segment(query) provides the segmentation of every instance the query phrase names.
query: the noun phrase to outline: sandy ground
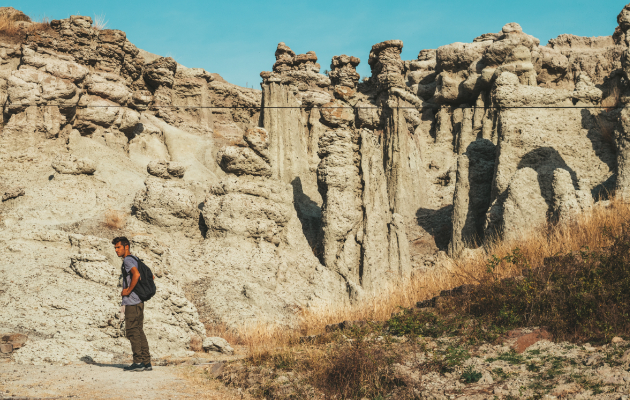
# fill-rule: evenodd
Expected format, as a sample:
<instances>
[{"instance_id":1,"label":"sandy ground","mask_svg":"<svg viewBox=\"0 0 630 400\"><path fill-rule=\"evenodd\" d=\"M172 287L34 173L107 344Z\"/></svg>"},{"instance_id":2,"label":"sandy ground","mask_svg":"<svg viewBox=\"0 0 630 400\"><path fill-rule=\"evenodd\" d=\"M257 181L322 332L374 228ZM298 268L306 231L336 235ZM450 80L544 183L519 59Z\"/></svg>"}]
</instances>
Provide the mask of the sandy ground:
<instances>
[{"instance_id":1,"label":"sandy ground","mask_svg":"<svg viewBox=\"0 0 630 400\"><path fill-rule=\"evenodd\" d=\"M78 399L187 399L191 398L206 399L241 398L230 390L223 388L217 382L208 384L207 380L199 380L199 372L207 365L185 365L153 366L153 371L133 372L124 371L123 367L129 364L92 364L78 363L67 365L48 365L44 366L22 365L0 361L0 399L63 399L67 398Z\"/></svg>"}]
</instances>

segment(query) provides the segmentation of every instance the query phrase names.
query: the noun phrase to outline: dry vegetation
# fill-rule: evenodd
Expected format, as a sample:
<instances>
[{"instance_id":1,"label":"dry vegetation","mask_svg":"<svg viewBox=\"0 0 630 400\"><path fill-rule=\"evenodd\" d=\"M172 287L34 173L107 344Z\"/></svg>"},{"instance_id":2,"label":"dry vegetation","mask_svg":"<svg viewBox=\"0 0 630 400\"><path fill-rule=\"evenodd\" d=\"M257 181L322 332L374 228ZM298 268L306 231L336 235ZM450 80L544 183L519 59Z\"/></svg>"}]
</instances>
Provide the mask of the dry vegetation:
<instances>
[{"instance_id":1,"label":"dry vegetation","mask_svg":"<svg viewBox=\"0 0 630 400\"><path fill-rule=\"evenodd\" d=\"M106 29L108 22L109 21L105 20L105 16L103 15L95 15L93 21L93 28L97 30L101 30Z\"/></svg>"},{"instance_id":2,"label":"dry vegetation","mask_svg":"<svg viewBox=\"0 0 630 400\"><path fill-rule=\"evenodd\" d=\"M420 337L457 337L460 344L439 360L418 367L419 371L444 373L462 361L460 355L474 350L465 346L492 341L509 329L525 326L548 326L557 339L579 342L587 340L606 341L615 335L630 336L630 324L625 308L630 304L630 230L630 205L616 199L598 205L569 224L551 226L531 234L526 239L510 242L496 242L474 252L468 257L416 277L404 287L393 287L358 306L345 305L303 313L300 329L291 330L262 326L251 327L237 334L224 329L216 332L250 348L249 356L245 362L230 365L223 379L226 384L247 389L255 397L280 399L287 398L378 398L386 395L390 398L406 398L405 384L396 377L394 366L411 351L421 351L413 340L404 346L396 345L395 336ZM471 283L477 285L471 293L455 298L442 310L428 312L413 308L417 302L437 295L443 290ZM339 332L325 333L325 326L339 321L372 321L367 324ZM300 336L319 335L307 343L300 343ZM290 376L290 383L279 384L277 378L282 375Z\"/></svg>"},{"instance_id":3,"label":"dry vegetation","mask_svg":"<svg viewBox=\"0 0 630 400\"><path fill-rule=\"evenodd\" d=\"M601 234L605 227L612 236L621 235L624 222L630 221L630 205L616 199L593 208L591 212L581 214L573 224L551 226L544 230L535 232L521 240L509 242L499 241L489 244L467 258L454 261L450 264L417 276L409 283L403 287L392 287L356 307L346 306L304 313L302 320L301 333L306 336L323 332L326 325L346 320L386 321L401 307L405 308L414 306L417 302L437 295L442 291L465 284L481 283L490 278L504 279L519 274L519 267L504 260L496 265L490 273L488 269L489 259L502 259L512 254L515 248L519 248L519 253L534 269L543 266L545 259L556 255L579 251L588 248L593 250L610 246L613 242L611 236Z\"/></svg>"},{"instance_id":4,"label":"dry vegetation","mask_svg":"<svg viewBox=\"0 0 630 400\"><path fill-rule=\"evenodd\" d=\"M51 30L50 21L46 16L38 21L30 21L30 18L26 17L26 18L9 14L0 14L0 34L10 37L19 37L38 32L43 32Z\"/></svg>"},{"instance_id":5,"label":"dry vegetation","mask_svg":"<svg viewBox=\"0 0 630 400\"><path fill-rule=\"evenodd\" d=\"M104 216L103 225L107 228L113 230L118 230L123 229L126 223L127 214L123 212L111 209L110 209L105 212Z\"/></svg>"}]
</instances>

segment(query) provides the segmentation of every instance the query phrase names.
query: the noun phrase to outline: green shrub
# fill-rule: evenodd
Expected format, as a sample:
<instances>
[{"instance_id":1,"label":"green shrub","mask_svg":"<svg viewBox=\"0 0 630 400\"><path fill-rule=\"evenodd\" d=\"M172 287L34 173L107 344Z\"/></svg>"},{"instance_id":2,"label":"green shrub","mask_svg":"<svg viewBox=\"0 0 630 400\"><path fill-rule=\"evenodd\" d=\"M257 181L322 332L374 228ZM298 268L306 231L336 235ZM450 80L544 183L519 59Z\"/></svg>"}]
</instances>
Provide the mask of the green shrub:
<instances>
[{"instance_id":1,"label":"green shrub","mask_svg":"<svg viewBox=\"0 0 630 400\"><path fill-rule=\"evenodd\" d=\"M479 381L482 377L482 374L479 372L474 370L472 365L471 364L462 374L462 378L466 384L475 383Z\"/></svg>"}]
</instances>

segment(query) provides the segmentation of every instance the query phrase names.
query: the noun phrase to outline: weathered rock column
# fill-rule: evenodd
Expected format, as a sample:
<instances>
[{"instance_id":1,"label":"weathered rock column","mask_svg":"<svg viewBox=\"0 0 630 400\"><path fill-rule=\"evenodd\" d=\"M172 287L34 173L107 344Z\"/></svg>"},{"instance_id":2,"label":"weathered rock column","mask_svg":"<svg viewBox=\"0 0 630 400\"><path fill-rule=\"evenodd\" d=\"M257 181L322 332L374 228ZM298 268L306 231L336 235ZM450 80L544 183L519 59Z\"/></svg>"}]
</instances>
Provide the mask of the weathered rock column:
<instances>
[{"instance_id":1,"label":"weathered rock column","mask_svg":"<svg viewBox=\"0 0 630 400\"><path fill-rule=\"evenodd\" d=\"M620 132L617 132L615 140L617 152L617 172L616 191L617 195L627 201L630 201L630 109L624 108L621 112L620 118L621 126Z\"/></svg>"},{"instance_id":2,"label":"weathered rock column","mask_svg":"<svg viewBox=\"0 0 630 400\"><path fill-rule=\"evenodd\" d=\"M470 234L469 229L471 225L472 215L469 211L469 195L470 189L469 176L469 161L467 155L460 155L457 160L457 169L455 190L453 200L452 231L451 240L449 244L449 255L452 257L458 257L462 251L466 247Z\"/></svg>"},{"instance_id":3,"label":"weathered rock column","mask_svg":"<svg viewBox=\"0 0 630 400\"><path fill-rule=\"evenodd\" d=\"M300 188L309 198L319 204L321 200L317 190L316 174L309 162L309 148L314 148L313 143L316 139L309 138L309 133L305 128L309 126L309 113L302 109L329 102L333 98L322 89L330 86L330 78L318 73L320 66L316 63L317 57L314 52L296 55L286 44L280 43L275 53L276 59L272 72L262 72L263 83L262 112L262 122L270 137L269 151L273 177L295 185L298 179Z\"/></svg>"},{"instance_id":4,"label":"weathered rock column","mask_svg":"<svg viewBox=\"0 0 630 400\"><path fill-rule=\"evenodd\" d=\"M326 105L321 111L322 120L329 128L319 140L319 155L321 159L317 172L319 190L323 199L322 214L324 257L324 264L330 269L337 272L345 278L352 298L356 300L361 296L361 247L359 234L362 230L361 180L359 173L359 136L351 126L354 116L344 103L337 102Z\"/></svg>"}]
</instances>

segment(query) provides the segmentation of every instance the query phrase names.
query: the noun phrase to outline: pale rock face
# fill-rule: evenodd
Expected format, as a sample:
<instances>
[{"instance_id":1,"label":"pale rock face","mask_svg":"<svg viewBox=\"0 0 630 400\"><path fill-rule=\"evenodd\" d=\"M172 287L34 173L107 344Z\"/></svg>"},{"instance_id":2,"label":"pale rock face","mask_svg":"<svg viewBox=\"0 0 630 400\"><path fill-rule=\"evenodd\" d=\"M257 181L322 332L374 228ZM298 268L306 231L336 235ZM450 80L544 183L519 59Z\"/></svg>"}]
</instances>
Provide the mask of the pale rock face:
<instances>
[{"instance_id":1,"label":"pale rock face","mask_svg":"<svg viewBox=\"0 0 630 400\"><path fill-rule=\"evenodd\" d=\"M373 104L368 102L361 102L357 103L355 107L357 115L357 119L359 123L359 127L364 127L370 129L375 129L380 123L380 109Z\"/></svg>"},{"instance_id":2,"label":"pale rock face","mask_svg":"<svg viewBox=\"0 0 630 400\"><path fill-rule=\"evenodd\" d=\"M121 110L116 103L93 95L83 95L79 102L79 106L83 106L77 110L75 126L83 134L87 134L96 130L99 126L104 127L108 127L112 126L119 116Z\"/></svg>"},{"instance_id":3,"label":"pale rock face","mask_svg":"<svg viewBox=\"0 0 630 400\"><path fill-rule=\"evenodd\" d=\"M92 175L96 170L96 164L93 160L86 158L78 158L77 156L70 154L62 154L64 155L59 155L53 160L52 165L53 169L61 174L66 174L77 175L81 174Z\"/></svg>"},{"instance_id":4,"label":"pale rock face","mask_svg":"<svg viewBox=\"0 0 630 400\"><path fill-rule=\"evenodd\" d=\"M271 182L251 180L241 182L230 177L212 189L213 194L206 199L202 214L210 232L215 236L234 235L265 240L272 243L279 243L289 220L292 198L290 193L280 185Z\"/></svg>"},{"instance_id":5,"label":"pale rock face","mask_svg":"<svg viewBox=\"0 0 630 400\"><path fill-rule=\"evenodd\" d=\"M131 98L132 94L131 91L126 84L118 75L105 73L94 73L89 76L85 83L86 88L88 93L103 98L107 99L122 105L126 105Z\"/></svg>"},{"instance_id":6,"label":"pale rock face","mask_svg":"<svg viewBox=\"0 0 630 400\"><path fill-rule=\"evenodd\" d=\"M324 264L329 268L336 271L341 275L353 286L359 288L360 277L359 273L360 245L356 238L362 217L360 196L361 184L358 167L355 162L358 151L358 136L351 130L341 128L327 131L319 140L319 155L322 160L317 168L318 184L324 203L322 211L324 255Z\"/></svg>"},{"instance_id":7,"label":"pale rock face","mask_svg":"<svg viewBox=\"0 0 630 400\"><path fill-rule=\"evenodd\" d=\"M204 204L202 214L208 230L207 239L200 250L198 259L204 262L198 267L194 261L190 267L198 271L194 286L197 295L196 305L203 310L209 310L201 315L215 322L221 321L232 327L254 324L260 322L283 326L293 326L296 322L296 317L289 309L293 303L304 307L319 307L334 301L343 302L347 296L343 280L336 274L319 264L302 232L302 228L295 211L291 186L276 180L244 175L240 177L228 176L214 186Z\"/></svg>"},{"instance_id":8,"label":"pale rock face","mask_svg":"<svg viewBox=\"0 0 630 400\"><path fill-rule=\"evenodd\" d=\"M269 147L269 133L263 128L259 127L248 130L244 137L245 141L250 147L253 150L268 163L271 161L271 156L268 149Z\"/></svg>"},{"instance_id":9,"label":"pale rock face","mask_svg":"<svg viewBox=\"0 0 630 400\"><path fill-rule=\"evenodd\" d=\"M43 244L37 256L46 258L50 263L43 266L36 272L23 269L10 272L16 279L27 280L35 292L26 298L16 285L9 286L0 297L9 309L0 316L0 324L10 329L29 325L29 342L14 354L14 362L22 364L63 364L88 360L99 362L110 362L115 354L122 354L129 351L129 344L119 318L120 298L120 285L119 280L121 260L115 254L110 240L87 235L71 234L61 231L38 229L23 231L13 238L16 252L3 252L3 258L12 263L29 255L38 249L38 243ZM205 336L205 329L201 323L196 309L185 297L183 292L170 277L156 277L157 294L145 306L145 331L151 346L152 357L162 357L169 354L185 355L191 334ZM153 269L159 269L152 260L142 257ZM140 250L142 246L133 241L132 250ZM9 273L4 263L0 267L1 273ZM74 291L67 291L68 286L74 287ZM73 300L78 295L83 301ZM24 312L28 307L29 313Z\"/></svg>"},{"instance_id":10,"label":"pale rock face","mask_svg":"<svg viewBox=\"0 0 630 400\"><path fill-rule=\"evenodd\" d=\"M304 105L314 107L322 106L333 101L333 97L327 92L316 90L306 90L302 95L302 101Z\"/></svg>"},{"instance_id":11,"label":"pale rock face","mask_svg":"<svg viewBox=\"0 0 630 400\"><path fill-rule=\"evenodd\" d=\"M532 168L524 168L518 170L511 181L507 192L507 199L504 205L503 222L503 232L504 236L507 240L518 239L526 236L528 232L538 228L547 222L547 214L548 206L542 195L538 181L538 174Z\"/></svg>"},{"instance_id":12,"label":"pale rock face","mask_svg":"<svg viewBox=\"0 0 630 400\"><path fill-rule=\"evenodd\" d=\"M354 120L354 116L352 108L348 107L348 105L338 101L334 101L323 105L320 111L321 116L324 121L329 125L333 127L340 126L346 126Z\"/></svg>"},{"instance_id":13,"label":"pale rock face","mask_svg":"<svg viewBox=\"0 0 630 400\"><path fill-rule=\"evenodd\" d=\"M87 68L75 62L65 59L61 59L45 54L40 54L29 48L25 47L23 51L23 55L22 59L24 64L50 74L58 78L70 81L74 83L83 81L90 71Z\"/></svg>"},{"instance_id":14,"label":"pale rock face","mask_svg":"<svg viewBox=\"0 0 630 400\"><path fill-rule=\"evenodd\" d=\"M11 104L11 110L20 110L27 106L48 103L70 105L76 105L78 90L74 84L63 79L55 77L44 72L33 69L21 69L12 73L8 80L8 99Z\"/></svg>"},{"instance_id":15,"label":"pale rock face","mask_svg":"<svg viewBox=\"0 0 630 400\"><path fill-rule=\"evenodd\" d=\"M116 124L121 132L128 133L133 133L137 129L141 116L137 111L131 109L125 108L122 113L118 113L118 118Z\"/></svg>"},{"instance_id":16,"label":"pale rock face","mask_svg":"<svg viewBox=\"0 0 630 400\"><path fill-rule=\"evenodd\" d=\"M139 219L160 227L185 229L194 224L199 213L195 203L193 193L187 189L185 184L180 181L164 180L150 176L145 180L145 189L137 194L134 200L134 204L137 209L137 215Z\"/></svg>"}]
</instances>

